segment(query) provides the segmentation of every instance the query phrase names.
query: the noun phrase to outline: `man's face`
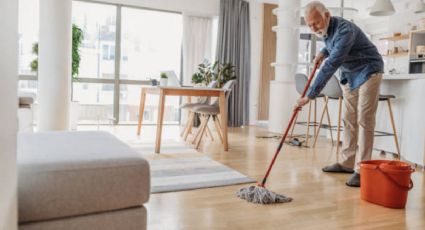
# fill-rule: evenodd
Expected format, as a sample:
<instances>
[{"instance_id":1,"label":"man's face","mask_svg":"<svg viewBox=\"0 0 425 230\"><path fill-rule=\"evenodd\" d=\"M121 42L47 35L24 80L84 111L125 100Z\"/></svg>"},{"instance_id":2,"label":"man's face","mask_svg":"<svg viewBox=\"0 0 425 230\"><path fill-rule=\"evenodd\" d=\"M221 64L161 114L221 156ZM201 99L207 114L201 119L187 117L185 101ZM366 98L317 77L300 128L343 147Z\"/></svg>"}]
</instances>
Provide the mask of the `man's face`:
<instances>
[{"instance_id":1,"label":"man's face","mask_svg":"<svg viewBox=\"0 0 425 230\"><path fill-rule=\"evenodd\" d=\"M326 35L330 16L329 12L326 12L324 18L318 10L314 9L312 9L308 14L305 19L307 24L313 33L314 32L318 37L322 37Z\"/></svg>"}]
</instances>

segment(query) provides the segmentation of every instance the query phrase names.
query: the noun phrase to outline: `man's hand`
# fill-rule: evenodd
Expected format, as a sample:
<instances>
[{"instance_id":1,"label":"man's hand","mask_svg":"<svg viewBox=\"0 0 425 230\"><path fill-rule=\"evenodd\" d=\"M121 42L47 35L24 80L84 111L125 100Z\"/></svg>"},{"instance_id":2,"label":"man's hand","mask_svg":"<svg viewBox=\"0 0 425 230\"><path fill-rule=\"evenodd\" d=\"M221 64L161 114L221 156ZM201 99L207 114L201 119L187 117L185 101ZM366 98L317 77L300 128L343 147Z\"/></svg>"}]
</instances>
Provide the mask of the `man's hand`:
<instances>
[{"instance_id":1,"label":"man's hand","mask_svg":"<svg viewBox=\"0 0 425 230\"><path fill-rule=\"evenodd\" d=\"M315 66L320 67L323 61L326 57L323 53L319 52L315 58L314 58L313 62Z\"/></svg>"},{"instance_id":2,"label":"man's hand","mask_svg":"<svg viewBox=\"0 0 425 230\"><path fill-rule=\"evenodd\" d=\"M308 103L309 103L310 99L306 96L298 99L296 104L294 105L294 109L299 109L299 110L305 105Z\"/></svg>"}]
</instances>

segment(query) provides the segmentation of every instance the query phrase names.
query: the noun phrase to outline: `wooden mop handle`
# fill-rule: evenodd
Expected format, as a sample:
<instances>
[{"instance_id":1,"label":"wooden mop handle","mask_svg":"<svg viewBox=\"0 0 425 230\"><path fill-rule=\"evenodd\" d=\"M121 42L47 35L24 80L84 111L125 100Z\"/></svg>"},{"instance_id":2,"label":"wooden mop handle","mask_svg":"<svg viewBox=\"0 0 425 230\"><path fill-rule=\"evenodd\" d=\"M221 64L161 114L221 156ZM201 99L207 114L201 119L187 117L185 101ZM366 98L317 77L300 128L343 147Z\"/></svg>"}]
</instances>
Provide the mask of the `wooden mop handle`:
<instances>
[{"instance_id":1,"label":"wooden mop handle","mask_svg":"<svg viewBox=\"0 0 425 230\"><path fill-rule=\"evenodd\" d=\"M258 186L264 187L270 172L281 149L287 136L292 125L298 112L299 112L299 108L295 108L293 114L291 118L284 134L277 149L273 158L265 175L263 179L261 184ZM305 97L316 72L318 66L316 63L315 65L312 72L309 77L308 81L304 88L301 98Z\"/></svg>"}]
</instances>

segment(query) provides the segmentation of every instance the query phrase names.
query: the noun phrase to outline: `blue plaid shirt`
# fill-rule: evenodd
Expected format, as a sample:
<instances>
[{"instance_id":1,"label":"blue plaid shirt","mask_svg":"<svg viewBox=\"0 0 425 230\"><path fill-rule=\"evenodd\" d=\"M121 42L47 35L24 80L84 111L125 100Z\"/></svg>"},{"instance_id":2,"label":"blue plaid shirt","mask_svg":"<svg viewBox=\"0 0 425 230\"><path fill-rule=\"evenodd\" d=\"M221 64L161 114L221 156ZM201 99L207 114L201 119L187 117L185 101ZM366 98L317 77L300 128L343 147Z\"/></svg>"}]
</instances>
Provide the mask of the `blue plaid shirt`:
<instances>
[{"instance_id":1,"label":"blue plaid shirt","mask_svg":"<svg viewBox=\"0 0 425 230\"><path fill-rule=\"evenodd\" d=\"M312 100L318 96L334 73L340 68L342 73L340 80L341 84L346 84L348 83L351 90L355 89L359 87L370 78L373 73L383 73L384 65L382 58L374 44L369 40L359 27L349 21L339 17L331 17L330 20L326 38L324 39L326 47L319 51L324 54L327 58L316 77L314 82L309 91L307 96Z\"/></svg>"}]
</instances>

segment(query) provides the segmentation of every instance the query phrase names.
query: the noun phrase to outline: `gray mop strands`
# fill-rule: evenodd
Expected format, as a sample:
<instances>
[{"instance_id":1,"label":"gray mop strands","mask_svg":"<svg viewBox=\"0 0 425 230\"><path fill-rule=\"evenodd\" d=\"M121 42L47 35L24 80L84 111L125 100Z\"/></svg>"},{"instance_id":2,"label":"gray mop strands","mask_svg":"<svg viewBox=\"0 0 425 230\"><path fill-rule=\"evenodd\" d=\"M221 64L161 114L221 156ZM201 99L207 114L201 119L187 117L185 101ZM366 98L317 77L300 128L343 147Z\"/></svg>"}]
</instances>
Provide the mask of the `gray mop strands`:
<instances>
[{"instance_id":1,"label":"gray mop strands","mask_svg":"<svg viewBox=\"0 0 425 230\"><path fill-rule=\"evenodd\" d=\"M298 113L301 108L299 107L294 109L292 116L284 133L277 149L265 175L261 183L257 186L251 186L247 188L243 188L239 190L236 194L238 197L252 203L261 204L284 203L292 201L292 198L277 194L266 189L265 186L268 177L277 157L278 156L291 127ZM307 83L304 88L301 98L305 96L313 78L317 69L318 65L316 64L312 72L311 73Z\"/></svg>"},{"instance_id":2,"label":"gray mop strands","mask_svg":"<svg viewBox=\"0 0 425 230\"><path fill-rule=\"evenodd\" d=\"M245 188L241 188L240 190L236 192L237 197L238 197L252 203L261 204L285 203L293 201L292 200L292 198L272 192L263 187L259 186L253 186L255 185Z\"/></svg>"}]
</instances>

